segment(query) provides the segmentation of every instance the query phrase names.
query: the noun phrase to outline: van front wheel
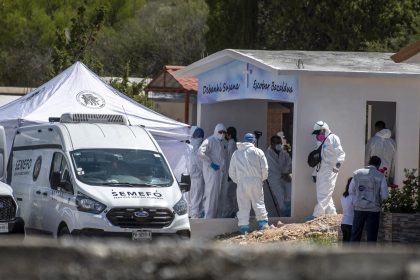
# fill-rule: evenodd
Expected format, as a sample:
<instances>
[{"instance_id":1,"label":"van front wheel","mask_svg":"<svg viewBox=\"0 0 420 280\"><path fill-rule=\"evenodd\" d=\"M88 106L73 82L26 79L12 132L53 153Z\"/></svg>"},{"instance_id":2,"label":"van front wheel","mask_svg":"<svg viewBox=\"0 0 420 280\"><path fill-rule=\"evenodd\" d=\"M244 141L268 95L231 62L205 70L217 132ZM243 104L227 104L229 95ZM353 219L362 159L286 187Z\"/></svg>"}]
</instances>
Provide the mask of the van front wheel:
<instances>
[{"instance_id":1,"label":"van front wheel","mask_svg":"<svg viewBox=\"0 0 420 280\"><path fill-rule=\"evenodd\" d=\"M66 225L62 225L59 230L58 233L58 238L69 237L70 237L71 234L67 226Z\"/></svg>"}]
</instances>

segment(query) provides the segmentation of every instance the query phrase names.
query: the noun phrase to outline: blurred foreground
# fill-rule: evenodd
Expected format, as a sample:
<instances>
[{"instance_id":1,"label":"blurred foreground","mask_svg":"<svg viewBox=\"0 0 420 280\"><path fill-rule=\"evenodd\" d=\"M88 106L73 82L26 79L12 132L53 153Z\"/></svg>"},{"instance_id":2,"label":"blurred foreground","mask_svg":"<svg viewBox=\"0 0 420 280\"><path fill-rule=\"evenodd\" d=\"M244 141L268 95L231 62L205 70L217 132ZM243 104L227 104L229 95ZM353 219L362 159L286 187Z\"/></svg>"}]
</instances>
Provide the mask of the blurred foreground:
<instances>
[{"instance_id":1,"label":"blurred foreground","mask_svg":"<svg viewBox=\"0 0 420 280\"><path fill-rule=\"evenodd\" d=\"M2 237L0 244L0 279L58 279L62 280L71 279L218 279L389 279L420 279L420 252L416 246L391 246L379 245L374 247L360 246L342 246L339 242L332 246L316 246L307 242L280 242L243 246L212 241L199 243L192 241L175 242L173 241L146 243L137 243L103 239L97 240L66 240L58 241L50 239L27 238L25 241Z\"/></svg>"}]
</instances>

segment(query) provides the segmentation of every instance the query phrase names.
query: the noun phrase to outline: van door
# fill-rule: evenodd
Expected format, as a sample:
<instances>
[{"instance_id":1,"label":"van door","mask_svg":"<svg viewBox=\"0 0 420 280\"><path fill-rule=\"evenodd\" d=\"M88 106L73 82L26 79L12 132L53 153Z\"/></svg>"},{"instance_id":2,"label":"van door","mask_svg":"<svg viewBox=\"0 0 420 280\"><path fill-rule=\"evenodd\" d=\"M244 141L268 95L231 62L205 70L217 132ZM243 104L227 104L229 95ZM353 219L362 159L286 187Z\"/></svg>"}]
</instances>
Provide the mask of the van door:
<instances>
[{"instance_id":1,"label":"van door","mask_svg":"<svg viewBox=\"0 0 420 280\"><path fill-rule=\"evenodd\" d=\"M57 233L59 225L62 221L65 221L65 216L68 215L70 209L74 203L74 192L71 177L70 166L66 158L65 154L60 151L53 154L52 162L49 177L49 185L45 190L48 194L48 199L43 211L44 221L43 228L50 232Z\"/></svg>"},{"instance_id":2,"label":"van door","mask_svg":"<svg viewBox=\"0 0 420 280\"><path fill-rule=\"evenodd\" d=\"M23 205L30 204L30 207L24 209L26 218L26 232L31 233L51 235L51 232L44 231L43 224L45 219L47 219L44 215L44 208L46 207L49 197L48 189L49 185L48 175L51 162L52 153L45 150L28 151L31 155L33 168L31 173L28 177L26 183L27 184L31 186L30 192L29 201L26 201L26 197L23 197Z\"/></svg>"},{"instance_id":3,"label":"van door","mask_svg":"<svg viewBox=\"0 0 420 280\"><path fill-rule=\"evenodd\" d=\"M11 152L11 158L8 170L8 184L12 186L13 190L13 194L17 201L18 207L18 216L24 220L25 224L25 228L28 227L33 228L35 223L39 223L40 218L37 214L38 211L33 209L34 203L34 187L36 183L33 180L32 174L34 158L36 158L36 150L17 150L13 149ZM36 208L39 204L35 203Z\"/></svg>"}]
</instances>

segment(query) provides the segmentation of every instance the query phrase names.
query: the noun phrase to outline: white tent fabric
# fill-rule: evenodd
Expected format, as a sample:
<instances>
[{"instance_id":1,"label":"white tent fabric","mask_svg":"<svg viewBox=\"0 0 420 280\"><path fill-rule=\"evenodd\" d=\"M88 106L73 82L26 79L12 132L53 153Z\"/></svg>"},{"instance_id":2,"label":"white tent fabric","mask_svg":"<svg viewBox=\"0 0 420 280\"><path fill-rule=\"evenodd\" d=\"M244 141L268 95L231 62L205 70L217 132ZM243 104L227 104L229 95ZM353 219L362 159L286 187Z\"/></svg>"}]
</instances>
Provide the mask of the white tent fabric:
<instances>
[{"instance_id":1,"label":"white tent fabric","mask_svg":"<svg viewBox=\"0 0 420 280\"><path fill-rule=\"evenodd\" d=\"M123 94L119 92L103 81L94 73L81 62L77 62L70 67L49 81L30 93L5 105L0 108L0 125L4 126L6 130L8 146L10 148L15 132L18 127L29 125L49 122L49 117L59 117L64 113L112 114L121 114L126 116L131 125L141 125L151 132L158 142L189 139L189 129L188 125L178 122L153 111L139 104ZM167 150L169 141L165 146Z\"/></svg>"}]
</instances>

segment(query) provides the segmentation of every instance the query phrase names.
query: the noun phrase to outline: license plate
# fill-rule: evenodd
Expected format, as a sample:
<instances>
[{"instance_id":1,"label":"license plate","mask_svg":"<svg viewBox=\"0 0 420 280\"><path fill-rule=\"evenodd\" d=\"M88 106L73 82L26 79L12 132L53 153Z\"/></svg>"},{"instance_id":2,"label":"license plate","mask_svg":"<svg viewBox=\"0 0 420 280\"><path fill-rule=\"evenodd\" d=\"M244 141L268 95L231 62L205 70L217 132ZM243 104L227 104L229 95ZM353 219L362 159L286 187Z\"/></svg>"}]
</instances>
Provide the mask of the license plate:
<instances>
[{"instance_id":1,"label":"license plate","mask_svg":"<svg viewBox=\"0 0 420 280\"><path fill-rule=\"evenodd\" d=\"M0 223L0 233L5 233L9 232L8 223Z\"/></svg>"},{"instance_id":2,"label":"license plate","mask_svg":"<svg viewBox=\"0 0 420 280\"><path fill-rule=\"evenodd\" d=\"M143 240L152 240L152 232L148 231L133 231L132 234L132 240L138 241Z\"/></svg>"}]
</instances>

